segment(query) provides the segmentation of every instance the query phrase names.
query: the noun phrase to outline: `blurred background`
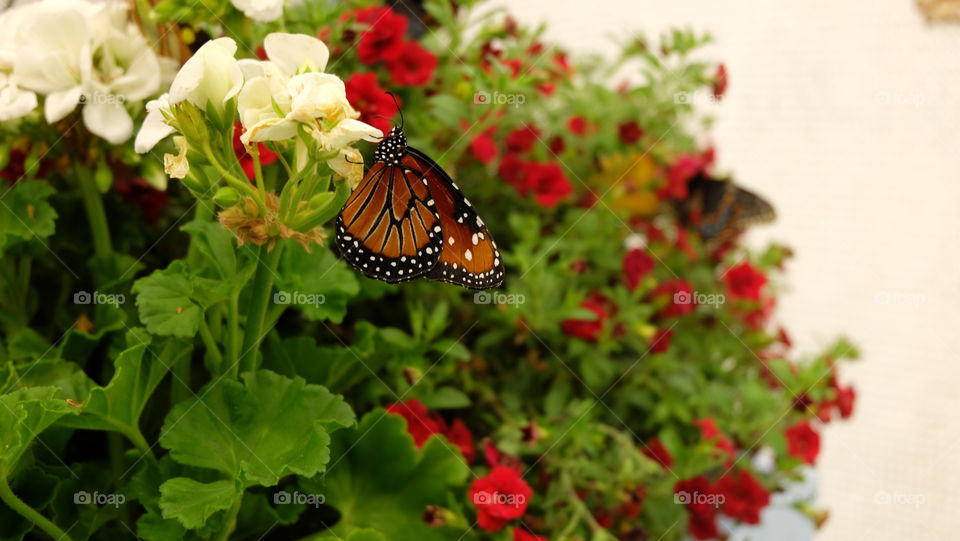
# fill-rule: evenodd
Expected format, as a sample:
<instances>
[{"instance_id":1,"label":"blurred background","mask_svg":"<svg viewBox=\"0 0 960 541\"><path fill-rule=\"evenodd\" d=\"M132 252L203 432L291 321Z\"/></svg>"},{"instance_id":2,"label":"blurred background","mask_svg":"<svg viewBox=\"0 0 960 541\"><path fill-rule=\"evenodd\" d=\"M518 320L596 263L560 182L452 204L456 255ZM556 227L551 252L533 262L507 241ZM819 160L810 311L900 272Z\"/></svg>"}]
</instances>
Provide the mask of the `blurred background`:
<instances>
[{"instance_id":1,"label":"blurred background","mask_svg":"<svg viewBox=\"0 0 960 541\"><path fill-rule=\"evenodd\" d=\"M818 503L830 509L831 517L815 535L808 520L781 510L767 510L765 531L742 531L737 538L847 540L956 539L960 452L960 364L957 352L960 348L960 174L960 24L929 25L913 0L866 1L746 2L622 0L527 0L501 3L523 22L549 21L548 35L580 52L614 53L613 39L640 28L652 39L675 25L713 33L716 42L701 56L726 63L731 84L722 104L704 103L717 117L712 136L718 152L718 171L729 171L742 184L769 198L778 209L776 224L751 230L751 245L773 239L791 246L797 255L787 266L788 289L778 310L800 353L825 346L833 331L844 332L862 347L862 360L844 369L844 384L853 382L858 394L854 417L848 422L828 424L814 482Z\"/></svg>"}]
</instances>

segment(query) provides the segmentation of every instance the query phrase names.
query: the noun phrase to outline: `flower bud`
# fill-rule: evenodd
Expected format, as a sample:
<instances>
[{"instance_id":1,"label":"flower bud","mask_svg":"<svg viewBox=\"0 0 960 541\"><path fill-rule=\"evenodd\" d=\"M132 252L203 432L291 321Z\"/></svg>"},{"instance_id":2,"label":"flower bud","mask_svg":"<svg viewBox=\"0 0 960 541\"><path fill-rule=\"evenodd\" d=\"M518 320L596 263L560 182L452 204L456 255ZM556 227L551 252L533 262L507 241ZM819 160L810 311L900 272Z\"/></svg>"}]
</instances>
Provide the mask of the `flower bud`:
<instances>
[{"instance_id":1,"label":"flower bud","mask_svg":"<svg viewBox=\"0 0 960 541\"><path fill-rule=\"evenodd\" d=\"M228 187L222 187L213 195L213 201L218 205L225 208L235 206L239 201L240 197L238 192L234 188Z\"/></svg>"}]
</instances>

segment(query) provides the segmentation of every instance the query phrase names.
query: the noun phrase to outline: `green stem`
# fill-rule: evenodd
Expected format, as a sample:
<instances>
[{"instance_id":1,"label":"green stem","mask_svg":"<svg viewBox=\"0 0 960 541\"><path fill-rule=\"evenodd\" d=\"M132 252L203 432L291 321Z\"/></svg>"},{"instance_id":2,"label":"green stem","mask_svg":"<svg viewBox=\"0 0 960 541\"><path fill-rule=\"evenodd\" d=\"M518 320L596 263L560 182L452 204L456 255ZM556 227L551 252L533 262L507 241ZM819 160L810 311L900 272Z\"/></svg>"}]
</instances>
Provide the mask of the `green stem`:
<instances>
[{"instance_id":1,"label":"green stem","mask_svg":"<svg viewBox=\"0 0 960 541\"><path fill-rule=\"evenodd\" d=\"M236 501L227 512L227 521L225 527L216 538L216 541L227 541L235 529L237 522L237 517L240 510L243 497L241 494Z\"/></svg>"},{"instance_id":2,"label":"green stem","mask_svg":"<svg viewBox=\"0 0 960 541\"><path fill-rule=\"evenodd\" d=\"M235 176L224 167L217 158L208 144L204 148L204 152L209 161L231 187L251 197L257 205L262 216L267 214L266 206L260 193L255 189L246 180L242 180Z\"/></svg>"},{"instance_id":3,"label":"green stem","mask_svg":"<svg viewBox=\"0 0 960 541\"><path fill-rule=\"evenodd\" d=\"M6 505L41 529L54 539L58 541L73 541L66 533L53 523L17 497L13 492L8 483L6 471L0 471L0 498Z\"/></svg>"},{"instance_id":4,"label":"green stem","mask_svg":"<svg viewBox=\"0 0 960 541\"><path fill-rule=\"evenodd\" d=\"M228 369L235 380L238 375L239 354L238 349L240 336L239 329L239 306L238 293L234 293L228 301L227 308L227 312L226 352L226 357L228 365Z\"/></svg>"},{"instance_id":5,"label":"green stem","mask_svg":"<svg viewBox=\"0 0 960 541\"><path fill-rule=\"evenodd\" d=\"M92 234L95 256L108 256L112 251L110 234L102 199L96 185L95 180L90 171L81 166L77 166L74 170Z\"/></svg>"},{"instance_id":6,"label":"green stem","mask_svg":"<svg viewBox=\"0 0 960 541\"><path fill-rule=\"evenodd\" d=\"M218 346L213 337L205 318L202 317L199 332L209 355L212 361L217 368L217 372L222 372L223 366L223 359Z\"/></svg>"},{"instance_id":7,"label":"green stem","mask_svg":"<svg viewBox=\"0 0 960 541\"><path fill-rule=\"evenodd\" d=\"M270 300L274 278L282 251L283 245L279 243L270 251L266 245L260 247L257 268L253 280L253 287L251 291L240 361L240 373L255 369L258 350L264 333L263 325Z\"/></svg>"}]
</instances>

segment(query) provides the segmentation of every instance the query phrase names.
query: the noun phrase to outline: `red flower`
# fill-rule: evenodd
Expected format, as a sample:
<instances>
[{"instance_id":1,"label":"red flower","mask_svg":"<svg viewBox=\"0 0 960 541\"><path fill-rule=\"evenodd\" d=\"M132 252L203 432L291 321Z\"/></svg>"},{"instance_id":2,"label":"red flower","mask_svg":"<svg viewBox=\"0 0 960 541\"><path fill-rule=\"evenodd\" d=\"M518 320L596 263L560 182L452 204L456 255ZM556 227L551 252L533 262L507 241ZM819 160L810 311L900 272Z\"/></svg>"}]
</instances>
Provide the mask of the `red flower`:
<instances>
[{"instance_id":1,"label":"red flower","mask_svg":"<svg viewBox=\"0 0 960 541\"><path fill-rule=\"evenodd\" d=\"M735 450L733 443L720 431L711 417L701 419L697 420L692 423L700 429L702 439L707 441L716 440L715 446L723 451L732 458L734 456Z\"/></svg>"},{"instance_id":2,"label":"red flower","mask_svg":"<svg viewBox=\"0 0 960 541\"><path fill-rule=\"evenodd\" d=\"M655 261L646 250L637 248L628 251L623 260L622 265L622 269L625 283L628 289L632 291L636 289L643 278L649 274L653 269L655 265Z\"/></svg>"},{"instance_id":3,"label":"red flower","mask_svg":"<svg viewBox=\"0 0 960 541\"><path fill-rule=\"evenodd\" d=\"M391 81L395 84L400 85L423 86L430 82L438 62L436 57L413 40L402 45L400 52L397 56L387 61L387 67L391 75Z\"/></svg>"},{"instance_id":4,"label":"red flower","mask_svg":"<svg viewBox=\"0 0 960 541\"><path fill-rule=\"evenodd\" d=\"M240 139L243 128L241 122L236 122L234 131L233 142L234 152L244 172L249 180L255 179L255 169L253 159ZM258 150L261 166L272 164L277 160L276 154L269 150L264 143L257 143Z\"/></svg>"},{"instance_id":5,"label":"red flower","mask_svg":"<svg viewBox=\"0 0 960 541\"><path fill-rule=\"evenodd\" d=\"M605 304L607 304L606 299L598 294L592 294L580 304L582 307L592 312L596 315L596 319L592 320L567 319L562 322L562 330L566 334L595 344L603 329L604 323L609 317Z\"/></svg>"},{"instance_id":6,"label":"red flower","mask_svg":"<svg viewBox=\"0 0 960 541\"><path fill-rule=\"evenodd\" d=\"M651 339L649 350L651 354L658 354L666 352L669 348L672 337L674 333L669 329L659 328L655 333Z\"/></svg>"},{"instance_id":7,"label":"red flower","mask_svg":"<svg viewBox=\"0 0 960 541\"><path fill-rule=\"evenodd\" d=\"M533 494L531 487L522 479L519 473L510 468L502 466L495 466L487 476L475 479L470 487L469 494L471 500L477 509L477 522L482 529L493 532L502 529L509 521L521 517L525 513L529 500Z\"/></svg>"},{"instance_id":8,"label":"red flower","mask_svg":"<svg viewBox=\"0 0 960 541\"><path fill-rule=\"evenodd\" d=\"M139 208L145 219L151 222L158 218L168 204L169 197L166 191L157 190L151 186L143 178L125 179L116 181L113 188L118 192L125 203Z\"/></svg>"},{"instance_id":9,"label":"red flower","mask_svg":"<svg viewBox=\"0 0 960 541\"><path fill-rule=\"evenodd\" d=\"M396 115L397 111L396 103L377 82L377 77L375 73L355 73L345 83L347 97L349 102L361 113L360 120L377 128L386 134L390 130L391 124L390 119ZM378 115L387 118L379 118Z\"/></svg>"},{"instance_id":10,"label":"red flower","mask_svg":"<svg viewBox=\"0 0 960 541\"><path fill-rule=\"evenodd\" d=\"M777 300L773 297L768 297L763 299L759 307L747 313L744 318L746 323L752 328L756 330L762 330L766 325L773 313L775 306Z\"/></svg>"},{"instance_id":11,"label":"red flower","mask_svg":"<svg viewBox=\"0 0 960 541\"><path fill-rule=\"evenodd\" d=\"M513 541L549 541L547 537L543 536L534 535L521 528L513 528Z\"/></svg>"},{"instance_id":12,"label":"red flower","mask_svg":"<svg viewBox=\"0 0 960 541\"><path fill-rule=\"evenodd\" d=\"M585 118L578 115L570 118L567 125L569 130L573 133L579 136L585 136L587 129L587 123Z\"/></svg>"},{"instance_id":13,"label":"red flower","mask_svg":"<svg viewBox=\"0 0 960 541\"><path fill-rule=\"evenodd\" d=\"M410 399L402 403L391 404L385 408L388 413L398 415L404 418L407 422L407 431L412 436L417 447L422 447L429 437L435 434L440 434L443 428L441 423L431 416L427 408L418 400L414 399Z\"/></svg>"},{"instance_id":14,"label":"red flower","mask_svg":"<svg viewBox=\"0 0 960 541\"><path fill-rule=\"evenodd\" d=\"M693 296L693 288L691 284L685 280L680 279L676 279L664 283L651 290L650 297L666 296L670 302L660 311L659 315L664 318L676 317L690 313L695 309L695 304Z\"/></svg>"},{"instance_id":15,"label":"red flower","mask_svg":"<svg viewBox=\"0 0 960 541\"><path fill-rule=\"evenodd\" d=\"M498 150L494 141L488 133L481 133L472 140L469 146L470 153L479 161L484 164L489 164L497 156Z\"/></svg>"},{"instance_id":16,"label":"red flower","mask_svg":"<svg viewBox=\"0 0 960 541\"><path fill-rule=\"evenodd\" d=\"M509 152L527 152L531 150L534 144L538 139L541 133L539 129L534 126L524 125L510 133L506 139L506 145Z\"/></svg>"},{"instance_id":17,"label":"red flower","mask_svg":"<svg viewBox=\"0 0 960 541\"><path fill-rule=\"evenodd\" d=\"M504 156L498 168L498 175L502 178L509 184L522 193L526 193L526 179L531 163L524 160L517 154L513 153L509 153Z\"/></svg>"},{"instance_id":18,"label":"red flower","mask_svg":"<svg viewBox=\"0 0 960 541\"><path fill-rule=\"evenodd\" d=\"M837 386L837 396L836 401L840 414L842 418L848 418L852 415L856 396L856 391L852 386L844 387Z\"/></svg>"},{"instance_id":19,"label":"red flower","mask_svg":"<svg viewBox=\"0 0 960 541\"><path fill-rule=\"evenodd\" d=\"M476 452L473 440L473 436L469 429L462 420L457 419L448 427L442 427L442 434L452 443L458 446L465 458L468 464L473 462Z\"/></svg>"},{"instance_id":20,"label":"red flower","mask_svg":"<svg viewBox=\"0 0 960 541\"><path fill-rule=\"evenodd\" d=\"M408 24L407 18L394 12L388 7L373 6L368 8L355 11L354 15L357 21L370 25L370 28L363 32L358 47L358 59L367 64L372 64L382 60L391 60L401 54L404 37Z\"/></svg>"},{"instance_id":21,"label":"red flower","mask_svg":"<svg viewBox=\"0 0 960 541\"><path fill-rule=\"evenodd\" d=\"M620 124L618 129L619 133L619 137L621 141L627 144L633 144L640 140L644 134L644 131L636 121L631 121Z\"/></svg>"},{"instance_id":22,"label":"red flower","mask_svg":"<svg viewBox=\"0 0 960 541\"><path fill-rule=\"evenodd\" d=\"M718 66L714 76L713 89L714 97L718 100L722 98L726 91L728 86L728 77L725 65L721 63Z\"/></svg>"},{"instance_id":23,"label":"red flower","mask_svg":"<svg viewBox=\"0 0 960 541\"><path fill-rule=\"evenodd\" d=\"M716 521L718 506L721 500L718 493L705 476L701 475L693 478L679 481L675 486L675 500L684 505L689 513L688 522L688 527L691 535L697 539L710 539L719 536Z\"/></svg>"},{"instance_id":24,"label":"red flower","mask_svg":"<svg viewBox=\"0 0 960 541\"><path fill-rule=\"evenodd\" d=\"M747 524L758 524L760 517L760 511L770 503L770 493L747 471L740 471L721 477L715 485L715 489L723 496L722 512L728 516Z\"/></svg>"},{"instance_id":25,"label":"red flower","mask_svg":"<svg viewBox=\"0 0 960 541\"><path fill-rule=\"evenodd\" d=\"M667 185L663 187L659 190L660 196L664 198L685 199L688 195L687 182L698 174L703 172L712 162L713 154L709 149L705 153L698 155L688 154L680 155L670 167L667 172Z\"/></svg>"},{"instance_id":26,"label":"red flower","mask_svg":"<svg viewBox=\"0 0 960 541\"><path fill-rule=\"evenodd\" d=\"M743 262L732 267L723 275L729 292L732 297L754 300L759 300L762 287L766 284L766 276L754 267L748 262Z\"/></svg>"},{"instance_id":27,"label":"red flower","mask_svg":"<svg viewBox=\"0 0 960 541\"><path fill-rule=\"evenodd\" d=\"M566 146L565 140L561 136L557 135L552 138L549 142L549 148L551 152L556 155L560 154L565 150Z\"/></svg>"},{"instance_id":28,"label":"red flower","mask_svg":"<svg viewBox=\"0 0 960 541\"><path fill-rule=\"evenodd\" d=\"M820 435L810 426L809 422L803 422L787 429L785 433L788 445L788 454L803 461L808 464L814 464L819 453L820 447Z\"/></svg>"},{"instance_id":29,"label":"red flower","mask_svg":"<svg viewBox=\"0 0 960 541\"><path fill-rule=\"evenodd\" d=\"M715 514L690 514L688 518L688 529L691 536L696 539L703 540L713 539L719 537L719 531L717 526Z\"/></svg>"},{"instance_id":30,"label":"red flower","mask_svg":"<svg viewBox=\"0 0 960 541\"><path fill-rule=\"evenodd\" d=\"M655 437L648 442L646 446L642 450L643 454L659 463L662 467L669 468L673 463L673 458L660 439Z\"/></svg>"},{"instance_id":31,"label":"red flower","mask_svg":"<svg viewBox=\"0 0 960 541\"><path fill-rule=\"evenodd\" d=\"M537 202L542 206L550 208L557 205L573 192L573 185L564 174L560 166L555 163L551 162L531 168L528 184Z\"/></svg>"}]
</instances>

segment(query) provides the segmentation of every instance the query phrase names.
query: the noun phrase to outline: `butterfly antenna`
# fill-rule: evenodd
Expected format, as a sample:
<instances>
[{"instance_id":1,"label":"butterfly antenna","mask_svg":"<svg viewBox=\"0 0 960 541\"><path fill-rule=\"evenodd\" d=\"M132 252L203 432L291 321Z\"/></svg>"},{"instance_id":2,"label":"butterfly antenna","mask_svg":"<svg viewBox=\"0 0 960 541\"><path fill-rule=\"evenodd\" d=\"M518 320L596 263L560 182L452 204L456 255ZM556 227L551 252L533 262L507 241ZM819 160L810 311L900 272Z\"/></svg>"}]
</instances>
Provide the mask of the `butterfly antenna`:
<instances>
[{"instance_id":1,"label":"butterfly antenna","mask_svg":"<svg viewBox=\"0 0 960 541\"><path fill-rule=\"evenodd\" d=\"M404 120L401 106L397 97L392 91L386 91L386 94L390 95L393 100L400 115L401 119L401 124L400 128L403 129L404 125Z\"/></svg>"}]
</instances>

